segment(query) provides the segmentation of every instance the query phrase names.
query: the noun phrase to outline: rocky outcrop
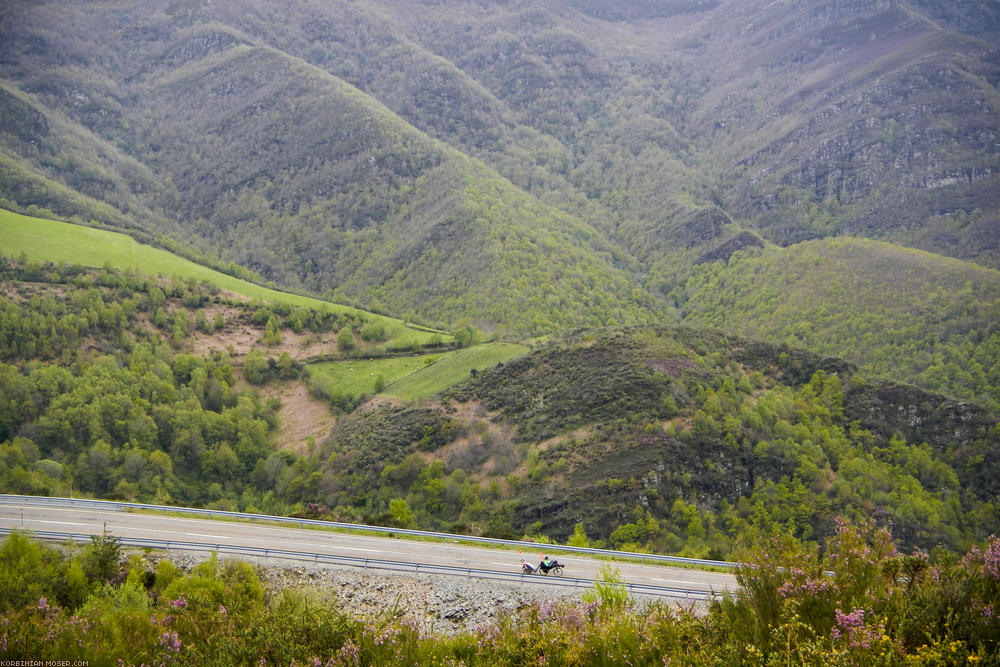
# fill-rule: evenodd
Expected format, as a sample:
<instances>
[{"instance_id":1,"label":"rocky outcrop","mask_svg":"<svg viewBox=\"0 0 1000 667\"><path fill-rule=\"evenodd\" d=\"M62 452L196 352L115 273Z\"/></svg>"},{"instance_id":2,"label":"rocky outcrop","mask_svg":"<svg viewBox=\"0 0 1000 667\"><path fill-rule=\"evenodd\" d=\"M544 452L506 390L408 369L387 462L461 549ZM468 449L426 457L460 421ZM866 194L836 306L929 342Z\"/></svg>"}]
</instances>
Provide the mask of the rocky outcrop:
<instances>
[{"instance_id":1,"label":"rocky outcrop","mask_svg":"<svg viewBox=\"0 0 1000 667\"><path fill-rule=\"evenodd\" d=\"M752 232L745 231L729 239L715 248L701 255L694 263L699 264L718 261L726 261L734 254L739 251L751 248L764 248L764 243L759 236Z\"/></svg>"}]
</instances>

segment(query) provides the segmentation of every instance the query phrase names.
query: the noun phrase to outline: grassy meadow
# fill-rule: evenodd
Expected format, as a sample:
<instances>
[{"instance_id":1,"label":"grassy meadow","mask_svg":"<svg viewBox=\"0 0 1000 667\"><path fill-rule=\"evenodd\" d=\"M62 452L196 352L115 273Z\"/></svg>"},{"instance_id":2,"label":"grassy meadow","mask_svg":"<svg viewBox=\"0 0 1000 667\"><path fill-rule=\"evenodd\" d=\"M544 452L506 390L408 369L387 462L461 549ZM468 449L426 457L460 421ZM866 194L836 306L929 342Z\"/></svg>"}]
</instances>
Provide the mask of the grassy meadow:
<instances>
[{"instance_id":1,"label":"grassy meadow","mask_svg":"<svg viewBox=\"0 0 1000 667\"><path fill-rule=\"evenodd\" d=\"M436 393L468 376L473 369L478 371L522 356L531 350L528 346L506 343L491 343L458 350L444 355L439 359L387 385L382 394L405 400L413 400Z\"/></svg>"},{"instance_id":2,"label":"grassy meadow","mask_svg":"<svg viewBox=\"0 0 1000 667\"><path fill-rule=\"evenodd\" d=\"M523 355L530 350L527 346L503 343L490 343L440 354L418 355L372 359L358 359L310 364L311 378L330 393L353 397L374 393L376 380L381 377L384 382L384 389L379 394L404 400L414 400L436 393L469 375L473 369L481 370Z\"/></svg>"}]
</instances>

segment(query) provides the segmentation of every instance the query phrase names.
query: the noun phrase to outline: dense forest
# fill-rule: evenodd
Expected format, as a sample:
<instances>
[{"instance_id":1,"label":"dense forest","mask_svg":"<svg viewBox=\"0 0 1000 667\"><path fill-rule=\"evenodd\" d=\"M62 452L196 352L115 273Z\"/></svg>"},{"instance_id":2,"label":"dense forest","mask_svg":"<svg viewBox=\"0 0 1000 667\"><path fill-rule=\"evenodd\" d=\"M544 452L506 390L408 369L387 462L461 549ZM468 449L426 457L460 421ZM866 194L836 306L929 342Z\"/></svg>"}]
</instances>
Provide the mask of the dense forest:
<instances>
[{"instance_id":1,"label":"dense forest","mask_svg":"<svg viewBox=\"0 0 1000 667\"><path fill-rule=\"evenodd\" d=\"M727 263L704 263L695 268L687 282L672 293L684 321L692 325L708 325L757 339L781 341L826 355L847 359L865 371L999 408L1000 397L1000 273L918 251L860 239L833 239L803 243L783 249L744 252Z\"/></svg>"}]
</instances>

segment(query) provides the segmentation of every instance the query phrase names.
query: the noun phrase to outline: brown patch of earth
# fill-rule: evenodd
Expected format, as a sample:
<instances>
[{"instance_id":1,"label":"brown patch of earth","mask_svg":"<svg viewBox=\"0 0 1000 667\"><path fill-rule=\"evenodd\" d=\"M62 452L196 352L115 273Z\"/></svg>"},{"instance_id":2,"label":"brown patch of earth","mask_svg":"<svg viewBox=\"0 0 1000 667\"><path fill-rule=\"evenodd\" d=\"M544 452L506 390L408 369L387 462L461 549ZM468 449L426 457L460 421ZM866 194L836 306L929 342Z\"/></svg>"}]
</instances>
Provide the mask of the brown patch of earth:
<instances>
[{"instance_id":1,"label":"brown patch of earth","mask_svg":"<svg viewBox=\"0 0 1000 667\"><path fill-rule=\"evenodd\" d=\"M330 411L326 403L311 396L304 383L295 381L261 387L261 395L267 398L279 398L281 406L277 413L279 427L276 442L276 447L298 454L310 454L310 437L313 443L321 443L328 436L336 418Z\"/></svg>"},{"instance_id":2,"label":"brown patch of earth","mask_svg":"<svg viewBox=\"0 0 1000 667\"><path fill-rule=\"evenodd\" d=\"M60 297L65 295L68 291L66 287L62 285L55 285L44 283L28 283L13 281L0 281L0 296L6 297L12 300L25 301L36 295L43 297L50 293Z\"/></svg>"},{"instance_id":3,"label":"brown patch of earth","mask_svg":"<svg viewBox=\"0 0 1000 667\"><path fill-rule=\"evenodd\" d=\"M216 351L230 351L230 355L235 359L244 356L255 348L260 348L264 355L277 358L286 351L293 359L305 359L313 356L335 354L338 350L336 343L336 332L325 332L319 335L312 332L298 334L289 329L282 329L282 342L276 345L265 345L264 340L264 327L252 324L240 308L221 304L210 304L203 308L206 318L210 324L214 322L216 315L221 312L226 323L222 329L206 334L193 328L189 340L192 352L199 355L208 355Z\"/></svg>"},{"instance_id":4,"label":"brown patch of earth","mask_svg":"<svg viewBox=\"0 0 1000 667\"><path fill-rule=\"evenodd\" d=\"M514 445L514 427L505 425L497 419L499 413L490 413L480 401L470 401L466 403L451 401L445 407L446 414L466 427L467 434L454 440L435 452L435 457L445 460L452 466L464 469L469 475L470 479L484 486L500 475L504 475L513 469L519 456Z\"/></svg>"}]
</instances>

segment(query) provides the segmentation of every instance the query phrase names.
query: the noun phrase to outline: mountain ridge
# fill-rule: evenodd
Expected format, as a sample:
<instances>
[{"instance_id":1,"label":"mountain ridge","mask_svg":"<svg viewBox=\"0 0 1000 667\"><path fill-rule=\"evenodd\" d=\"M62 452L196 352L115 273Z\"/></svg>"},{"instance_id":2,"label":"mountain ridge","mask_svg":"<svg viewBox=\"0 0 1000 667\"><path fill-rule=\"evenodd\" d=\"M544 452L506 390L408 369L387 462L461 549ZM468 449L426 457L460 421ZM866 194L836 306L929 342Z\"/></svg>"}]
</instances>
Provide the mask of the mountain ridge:
<instances>
[{"instance_id":1,"label":"mountain ridge","mask_svg":"<svg viewBox=\"0 0 1000 667\"><path fill-rule=\"evenodd\" d=\"M858 235L951 254L992 267L1000 256L994 112L1000 112L994 45L953 27L990 24L996 8L980 1L955 12L935 2L798 2L777 6L756 2L623 2L607 17L589 3L417 3L357 2L338 12L303 0L279 10L259 0L227 0L210 6L179 2L91 5L14 2L0 14L0 30L11 37L0 50L0 75L14 102L0 142L13 163L0 195L17 202L177 237L222 264L242 265L275 282L448 325L464 322L517 336L550 333L566 327L649 322L676 314L676 296L705 263L729 262L736 251L821 238ZM46 139L37 112L59 136ZM30 169L46 178L24 187Z\"/></svg>"}]
</instances>

